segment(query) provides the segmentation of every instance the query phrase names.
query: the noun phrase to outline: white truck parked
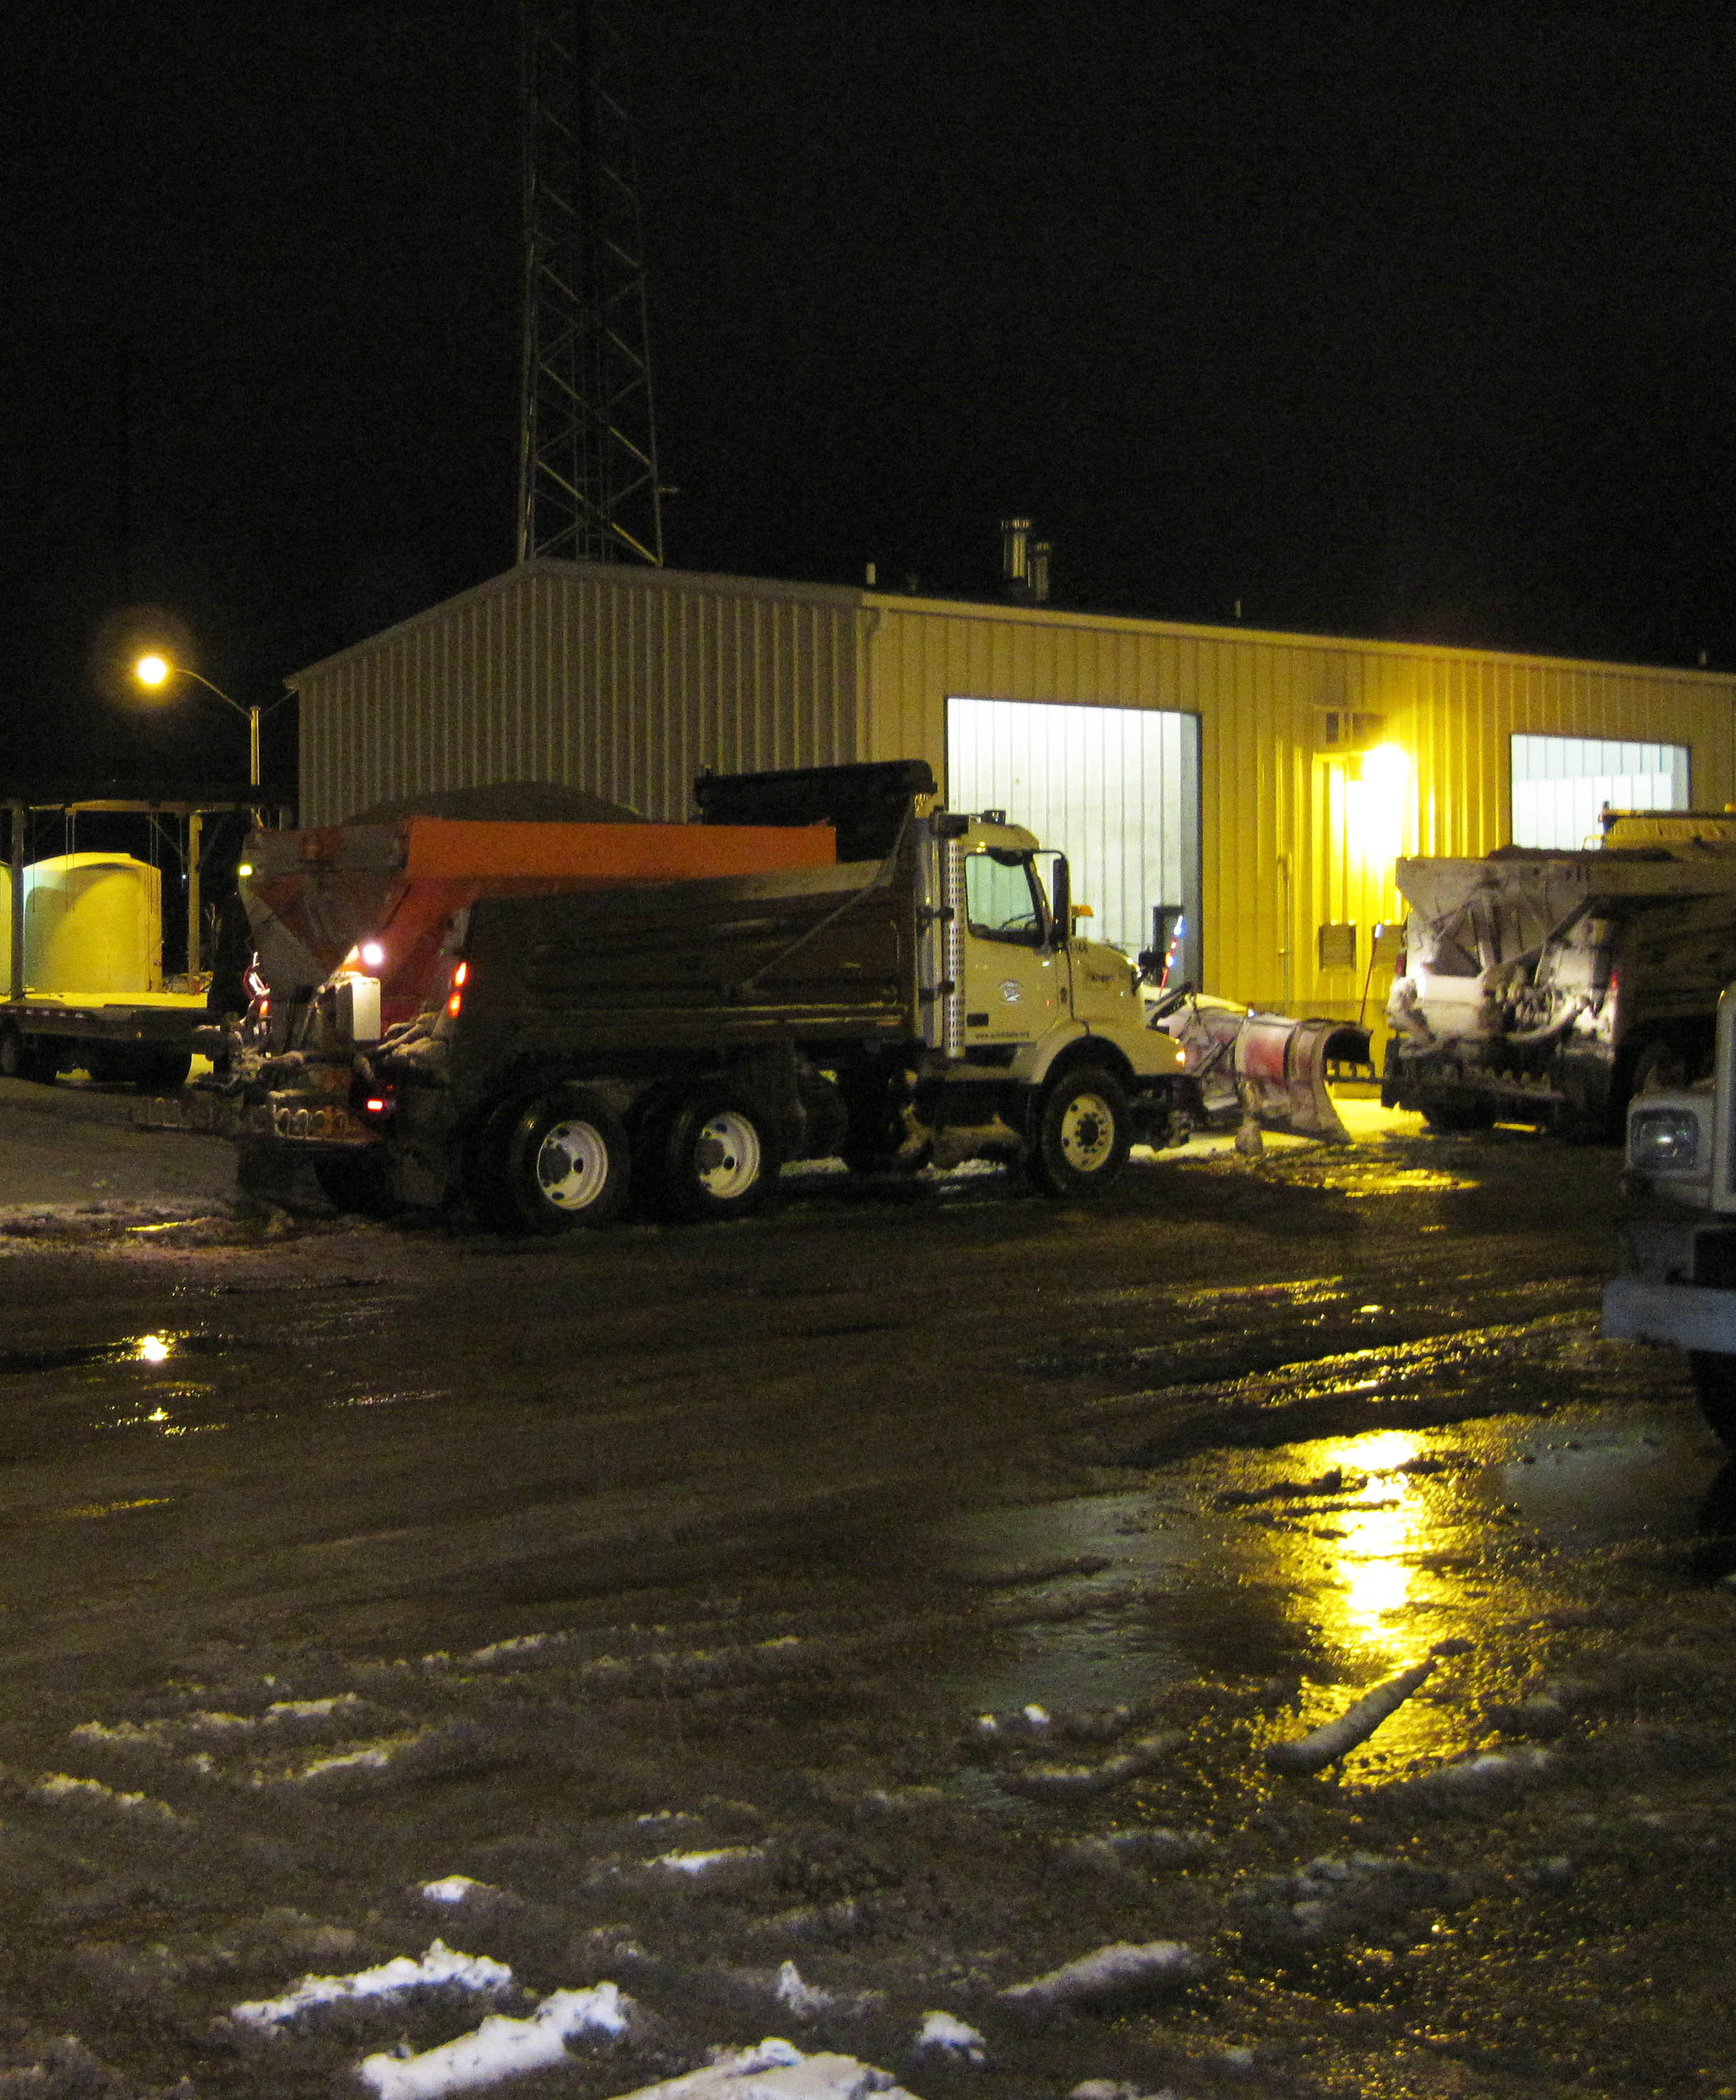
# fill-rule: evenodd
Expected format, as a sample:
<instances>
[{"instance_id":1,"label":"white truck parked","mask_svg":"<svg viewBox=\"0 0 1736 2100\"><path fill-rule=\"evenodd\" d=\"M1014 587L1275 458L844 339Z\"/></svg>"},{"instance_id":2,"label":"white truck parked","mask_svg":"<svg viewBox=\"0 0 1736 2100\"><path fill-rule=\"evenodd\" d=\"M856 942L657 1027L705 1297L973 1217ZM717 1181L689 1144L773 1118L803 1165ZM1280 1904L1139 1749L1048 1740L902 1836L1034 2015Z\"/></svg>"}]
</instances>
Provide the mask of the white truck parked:
<instances>
[{"instance_id":1,"label":"white truck parked","mask_svg":"<svg viewBox=\"0 0 1736 2100\"><path fill-rule=\"evenodd\" d=\"M1628 1107L1623 1187L1639 1207L1622 1224L1622 1272L1606 1287L1602 1331L1614 1338L1677 1346L1687 1351L1697 1397L1709 1423L1725 1443L1736 1447L1736 984L1725 990L1718 1003L1713 1074L1692 1088L1650 1092L1636 1096Z\"/></svg>"}]
</instances>

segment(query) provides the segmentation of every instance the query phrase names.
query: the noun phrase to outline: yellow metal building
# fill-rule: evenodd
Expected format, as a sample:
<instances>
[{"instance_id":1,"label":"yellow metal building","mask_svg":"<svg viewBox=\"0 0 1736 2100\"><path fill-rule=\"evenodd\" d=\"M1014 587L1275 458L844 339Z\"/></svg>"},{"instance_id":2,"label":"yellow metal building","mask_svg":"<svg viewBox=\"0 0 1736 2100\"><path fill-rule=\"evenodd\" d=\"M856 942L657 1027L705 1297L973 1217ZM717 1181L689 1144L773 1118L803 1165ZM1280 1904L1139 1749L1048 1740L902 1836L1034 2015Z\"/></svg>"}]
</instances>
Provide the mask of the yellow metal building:
<instances>
[{"instance_id":1,"label":"yellow metal building","mask_svg":"<svg viewBox=\"0 0 1736 2100\"><path fill-rule=\"evenodd\" d=\"M1374 931L1399 915L1391 864L1402 854L1480 854L1515 838L1552 845L1594 834L1599 803L1719 808L1736 796L1736 678L1730 675L1221 628L670 571L539 561L509 572L295 676L301 706L302 822L332 823L388 797L501 781L552 780L584 788L660 818L687 815L696 772L926 757L954 806L1004 806L1075 859L1075 893L1098 908L1098 933L1133 949L1151 941L1153 911L1184 908L1182 964L1208 990L1285 1010L1351 1016L1382 1003Z\"/></svg>"}]
</instances>

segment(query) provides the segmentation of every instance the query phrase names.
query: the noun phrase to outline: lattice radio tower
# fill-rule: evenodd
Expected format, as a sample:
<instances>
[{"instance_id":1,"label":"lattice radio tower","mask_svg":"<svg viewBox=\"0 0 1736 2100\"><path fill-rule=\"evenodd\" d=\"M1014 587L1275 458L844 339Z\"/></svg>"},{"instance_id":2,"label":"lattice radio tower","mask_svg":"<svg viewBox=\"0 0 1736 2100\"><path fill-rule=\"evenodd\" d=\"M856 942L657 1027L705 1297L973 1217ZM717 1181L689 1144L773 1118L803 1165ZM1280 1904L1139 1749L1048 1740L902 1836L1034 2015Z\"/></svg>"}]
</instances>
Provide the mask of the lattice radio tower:
<instances>
[{"instance_id":1,"label":"lattice radio tower","mask_svg":"<svg viewBox=\"0 0 1736 2100\"><path fill-rule=\"evenodd\" d=\"M524 286L518 558L637 559L660 567L664 555L638 199L624 42L594 0L522 0Z\"/></svg>"}]
</instances>

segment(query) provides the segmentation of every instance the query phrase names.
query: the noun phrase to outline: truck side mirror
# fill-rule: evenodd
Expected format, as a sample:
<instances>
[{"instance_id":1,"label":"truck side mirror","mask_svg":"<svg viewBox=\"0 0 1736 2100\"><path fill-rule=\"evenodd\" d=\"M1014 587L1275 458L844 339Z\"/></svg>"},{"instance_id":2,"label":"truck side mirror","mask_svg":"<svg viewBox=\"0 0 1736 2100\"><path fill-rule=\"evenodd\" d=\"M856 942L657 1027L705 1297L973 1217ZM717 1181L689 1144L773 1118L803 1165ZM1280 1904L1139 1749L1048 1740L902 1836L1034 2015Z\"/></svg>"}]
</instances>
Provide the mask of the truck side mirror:
<instances>
[{"instance_id":1,"label":"truck side mirror","mask_svg":"<svg viewBox=\"0 0 1736 2100\"><path fill-rule=\"evenodd\" d=\"M1069 864L1065 855L1057 854L1054 858L1050 903L1053 922L1052 942L1064 944L1071 936L1071 911Z\"/></svg>"}]
</instances>

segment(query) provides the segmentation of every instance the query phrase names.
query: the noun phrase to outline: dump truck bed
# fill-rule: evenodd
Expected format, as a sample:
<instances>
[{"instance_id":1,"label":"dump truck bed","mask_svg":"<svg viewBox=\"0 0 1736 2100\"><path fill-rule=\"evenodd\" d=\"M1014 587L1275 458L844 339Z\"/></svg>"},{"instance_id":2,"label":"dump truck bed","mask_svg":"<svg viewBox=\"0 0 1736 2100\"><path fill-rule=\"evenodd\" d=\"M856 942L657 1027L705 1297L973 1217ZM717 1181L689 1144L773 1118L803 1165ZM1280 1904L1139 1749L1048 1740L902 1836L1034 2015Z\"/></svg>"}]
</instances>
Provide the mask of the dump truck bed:
<instances>
[{"instance_id":1,"label":"dump truck bed","mask_svg":"<svg viewBox=\"0 0 1736 2100\"><path fill-rule=\"evenodd\" d=\"M822 1043L828 1039L908 1040L920 1035L913 856L899 859L535 898L479 900L471 912L463 1011L453 1043L453 1083L461 1095L480 1092L506 1061L534 1064L541 1055L604 1061L641 1049L696 1053L762 1041Z\"/></svg>"}]
</instances>

